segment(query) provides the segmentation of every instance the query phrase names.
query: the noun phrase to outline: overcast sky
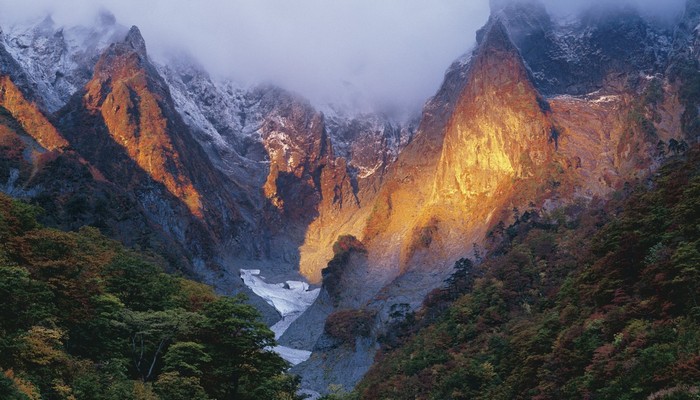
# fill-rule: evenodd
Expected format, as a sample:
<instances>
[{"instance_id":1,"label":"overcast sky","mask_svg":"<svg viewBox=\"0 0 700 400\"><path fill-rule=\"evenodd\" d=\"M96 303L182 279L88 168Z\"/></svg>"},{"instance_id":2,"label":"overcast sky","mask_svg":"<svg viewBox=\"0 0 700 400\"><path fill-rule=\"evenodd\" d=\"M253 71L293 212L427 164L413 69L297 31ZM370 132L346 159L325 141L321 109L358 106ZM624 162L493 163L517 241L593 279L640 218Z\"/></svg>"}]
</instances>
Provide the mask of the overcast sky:
<instances>
[{"instance_id":1,"label":"overcast sky","mask_svg":"<svg viewBox=\"0 0 700 400\"><path fill-rule=\"evenodd\" d=\"M437 89L449 64L473 46L476 30L487 21L489 10L489 0L59 0L0 0L0 24L7 25L51 12L58 24L90 23L100 8L109 9L122 25L139 25L152 56L160 60L166 52L181 47L193 54L212 74L230 76L244 84L273 82L300 93L317 102L348 102L357 97L376 108L390 110L418 109ZM671 15L679 13L684 0L631 0L649 13ZM593 0L544 0L549 8L560 14L572 14Z\"/></svg>"}]
</instances>

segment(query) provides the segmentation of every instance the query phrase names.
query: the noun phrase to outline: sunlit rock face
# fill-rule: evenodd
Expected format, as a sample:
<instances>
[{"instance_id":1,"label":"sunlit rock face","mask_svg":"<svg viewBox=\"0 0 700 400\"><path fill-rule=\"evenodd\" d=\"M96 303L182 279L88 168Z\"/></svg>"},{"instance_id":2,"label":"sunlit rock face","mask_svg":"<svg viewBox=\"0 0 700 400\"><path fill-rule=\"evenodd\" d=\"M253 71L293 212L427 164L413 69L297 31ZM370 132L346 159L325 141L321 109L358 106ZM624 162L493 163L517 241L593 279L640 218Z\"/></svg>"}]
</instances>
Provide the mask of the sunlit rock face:
<instances>
[{"instance_id":1,"label":"sunlit rock face","mask_svg":"<svg viewBox=\"0 0 700 400\"><path fill-rule=\"evenodd\" d=\"M66 147L68 143L40 111L34 103L29 102L21 91L17 88L8 75L0 75L0 106L5 108L21 125L24 130L28 133L44 148L48 150L58 150Z\"/></svg>"},{"instance_id":2,"label":"sunlit rock face","mask_svg":"<svg viewBox=\"0 0 700 400\"><path fill-rule=\"evenodd\" d=\"M246 190L225 178L213 165L175 109L169 88L149 59L144 42L137 28L133 27L124 39L107 47L97 62L92 78L56 115L57 124L75 150L86 160L103 174L106 180L135 197L137 203L149 222L160 229L163 236L183 247L188 255L187 270L206 277L207 281L213 282L214 273L234 258L253 256L260 241L255 241L255 231L241 213L241 205L246 197ZM241 200L237 202L233 196L234 191ZM240 286L237 281L231 283Z\"/></svg>"},{"instance_id":3,"label":"sunlit rock face","mask_svg":"<svg viewBox=\"0 0 700 400\"><path fill-rule=\"evenodd\" d=\"M453 70L460 73L449 74L438 102L426 110L423 123L414 141L410 143L395 163L377 196L373 200L360 236L368 246L370 263L381 281L387 283L401 274L433 270L438 274L447 269L452 259L466 253L473 243L480 241L495 212L499 212L513 193L513 182L534 176L537 170L549 162L555 147L548 103L536 91L517 48L511 43L506 28L496 18L489 25L477 50L469 61Z\"/></svg>"},{"instance_id":4,"label":"sunlit rock face","mask_svg":"<svg viewBox=\"0 0 700 400\"><path fill-rule=\"evenodd\" d=\"M535 168L544 164L553 148L550 144L554 130L547 117L550 107L534 88L518 51L510 41L504 26L497 20L492 23L481 45L482 49L473 61L471 77L456 108L454 115L447 128L436 176L433 197L434 202L452 201L462 202L484 195L494 194L504 180L532 176Z\"/></svg>"},{"instance_id":5,"label":"sunlit rock face","mask_svg":"<svg viewBox=\"0 0 700 400\"><path fill-rule=\"evenodd\" d=\"M173 133L168 132L169 124L172 130L172 122L169 122L160 105L166 101L164 94L167 89L160 87L159 82L148 76L145 44L138 30L134 27L122 43L113 44L103 55L96 65L94 77L86 86L86 92L83 97L85 107L92 113L100 114L113 140L124 148L133 160L156 181L162 183L169 192L184 202L192 213L199 218L203 216L201 195L194 187L190 175L193 171L186 171L180 152L186 147L184 142L177 143L179 138Z\"/></svg>"},{"instance_id":6,"label":"sunlit rock face","mask_svg":"<svg viewBox=\"0 0 700 400\"><path fill-rule=\"evenodd\" d=\"M555 148L553 137L556 133L550 119L550 109L546 100L539 95L519 52L510 40L507 30L497 18L487 26L478 50L473 58L468 79L444 132L444 138L431 186L431 193L409 237L409 242L404 242L400 259L402 271L431 264L438 258L452 261L465 253L471 244L481 242L486 231L517 192L519 183L535 176L550 160Z\"/></svg>"},{"instance_id":7,"label":"sunlit rock face","mask_svg":"<svg viewBox=\"0 0 700 400\"><path fill-rule=\"evenodd\" d=\"M356 211L335 213L335 220L327 221L326 231L334 238L342 234L354 234L368 244L370 272L375 278L368 286L377 290L397 276L413 268L442 268L444 260L454 257L475 242L489 223L488 215L508 197L512 180L534 176L535 169L547 163L555 147L548 103L535 90L519 52L510 40L504 26L496 19L489 27L473 59L454 66L443 89L424 113L424 120L415 138L401 154L376 189L359 193L360 206ZM308 277L316 277L323 264L310 258L304 259L302 247L302 269Z\"/></svg>"}]
</instances>

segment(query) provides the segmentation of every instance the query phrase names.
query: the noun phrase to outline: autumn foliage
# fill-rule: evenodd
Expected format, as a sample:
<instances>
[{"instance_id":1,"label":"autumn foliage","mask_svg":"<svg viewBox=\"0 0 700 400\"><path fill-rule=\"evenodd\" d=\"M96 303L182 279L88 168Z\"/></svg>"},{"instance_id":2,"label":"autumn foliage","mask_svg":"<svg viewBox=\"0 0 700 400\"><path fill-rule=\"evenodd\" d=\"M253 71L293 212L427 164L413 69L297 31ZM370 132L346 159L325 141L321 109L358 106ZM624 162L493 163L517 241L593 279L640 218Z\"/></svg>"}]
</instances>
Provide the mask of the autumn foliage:
<instances>
[{"instance_id":1,"label":"autumn foliage","mask_svg":"<svg viewBox=\"0 0 700 400\"><path fill-rule=\"evenodd\" d=\"M514 224L490 234L497 246L480 266L468 271L472 279L455 279L431 297L431 302L402 327L404 334L395 333L353 396L373 399L697 399L700 376L700 309L697 302L700 291L700 155L695 152L669 160L652 182L626 186L607 203L596 200L572 204L554 211L529 210L519 215Z\"/></svg>"},{"instance_id":2,"label":"autumn foliage","mask_svg":"<svg viewBox=\"0 0 700 400\"><path fill-rule=\"evenodd\" d=\"M4 299L0 313L0 398L16 400L37 399L222 399L295 398L297 379L285 374L287 363L269 349L275 344L273 333L259 320L257 311L240 297L217 296L210 287L167 274L148 256L128 250L88 226L74 233L45 228L36 222L40 209L0 194L0 298Z\"/></svg>"},{"instance_id":3,"label":"autumn foliage","mask_svg":"<svg viewBox=\"0 0 700 400\"><path fill-rule=\"evenodd\" d=\"M370 337L371 329L375 317L374 313L366 310L340 310L329 315L325 323L324 331L329 335L344 344L349 344L354 347L356 337Z\"/></svg>"},{"instance_id":4,"label":"autumn foliage","mask_svg":"<svg viewBox=\"0 0 700 400\"><path fill-rule=\"evenodd\" d=\"M363 253L367 253L364 244L355 237L351 235L341 235L334 244L333 247L334 256L341 256L351 251L355 251Z\"/></svg>"}]
</instances>

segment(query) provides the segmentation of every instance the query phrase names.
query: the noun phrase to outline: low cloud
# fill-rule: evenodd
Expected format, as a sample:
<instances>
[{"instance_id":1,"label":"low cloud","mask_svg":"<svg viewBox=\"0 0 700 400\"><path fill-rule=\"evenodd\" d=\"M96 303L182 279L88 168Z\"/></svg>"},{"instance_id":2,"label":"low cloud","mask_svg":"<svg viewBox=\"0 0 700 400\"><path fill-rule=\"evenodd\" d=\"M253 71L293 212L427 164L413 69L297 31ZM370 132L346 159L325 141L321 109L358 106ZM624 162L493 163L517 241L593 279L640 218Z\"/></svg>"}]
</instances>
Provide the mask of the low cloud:
<instances>
[{"instance_id":1,"label":"low cloud","mask_svg":"<svg viewBox=\"0 0 700 400\"><path fill-rule=\"evenodd\" d=\"M293 1L271 0L150 0L146 2L139 0L35 0L30 3L0 0L0 24L5 25L50 13L59 24L91 23L100 9L110 10L121 24L139 26L154 57L162 60L169 53L183 49L193 55L214 75L230 77L244 84L272 82L305 95L315 102L357 103L391 111L418 110L427 98L436 91L449 64L474 45L476 30L486 22L489 12L489 1L442 0L438 1L414 0L303 0ZM666 0L661 8L657 0L634 0L635 4L650 12L678 13L684 0ZM545 0L547 7L559 14L576 13L591 1L571 1Z\"/></svg>"},{"instance_id":2,"label":"low cloud","mask_svg":"<svg viewBox=\"0 0 700 400\"><path fill-rule=\"evenodd\" d=\"M679 16L683 11L686 0L666 0L662 1L658 0L569 0L565 1L557 0L543 0L543 2L552 13L559 15L575 15L592 7L612 8L629 6L637 9L644 15L653 19L657 19L661 22L667 22Z\"/></svg>"}]
</instances>

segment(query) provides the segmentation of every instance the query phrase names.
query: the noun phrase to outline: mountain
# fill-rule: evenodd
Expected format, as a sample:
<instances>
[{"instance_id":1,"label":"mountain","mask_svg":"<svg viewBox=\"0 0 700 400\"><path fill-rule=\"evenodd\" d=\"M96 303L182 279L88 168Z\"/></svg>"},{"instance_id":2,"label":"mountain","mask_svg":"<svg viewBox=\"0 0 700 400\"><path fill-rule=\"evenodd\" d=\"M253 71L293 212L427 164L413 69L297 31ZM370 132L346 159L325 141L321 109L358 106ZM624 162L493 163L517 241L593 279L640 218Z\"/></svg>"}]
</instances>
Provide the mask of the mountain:
<instances>
[{"instance_id":1,"label":"mountain","mask_svg":"<svg viewBox=\"0 0 700 400\"><path fill-rule=\"evenodd\" d=\"M100 54L109 44L124 38L128 29L116 23L114 16L103 12L98 15L93 26L87 27L82 26L68 27L57 26L50 15L34 24L13 26L2 34L3 49L0 53L7 54L3 58L3 73L9 74L26 93L32 93L31 98L42 108L51 113L56 111L64 105L72 94L87 83L91 76L95 64Z\"/></svg>"},{"instance_id":2,"label":"mountain","mask_svg":"<svg viewBox=\"0 0 700 400\"><path fill-rule=\"evenodd\" d=\"M697 274L700 267L698 216L698 149L667 160L650 181L629 187L629 192L607 202L599 201L584 206L574 204L549 212L527 212L507 228L493 253L477 266L465 259L455 264L458 271L446 286L433 292L420 311L399 316L384 338L381 352L353 396L365 399L407 398L546 399L689 399L697 396L699 374L697 350L700 343L696 313Z\"/></svg>"},{"instance_id":3,"label":"mountain","mask_svg":"<svg viewBox=\"0 0 700 400\"><path fill-rule=\"evenodd\" d=\"M304 279L321 289L316 301L283 332L278 343L293 349L313 351L309 360L294 367L305 387L324 393L332 383L351 388L373 364L379 338L389 335L397 316L410 315L455 272L455 262L468 256L475 262L499 250L504 233L526 215L549 215L571 206L586 207L626 194L631 186L642 184L669 158L679 156L698 143L700 83L697 29L700 5L691 0L675 28L653 21L629 7L593 9L563 23L550 15L540 3L528 1L493 1L490 19L476 35L476 47L449 66L441 88L426 104L420 117L402 123L378 114L356 114L338 107L316 106L298 95L271 85L244 87L209 75L195 60L179 54L162 63L153 60L137 27L127 29L103 12L93 27L57 27L50 18L0 33L0 185L4 192L42 206L47 211L41 222L68 230L90 225L126 245L162 255L167 268L213 285L222 294L246 292L270 325L281 320L278 311L242 283L240 270L260 270L259 275L280 286Z\"/></svg>"},{"instance_id":4,"label":"mountain","mask_svg":"<svg viewBox=\"0 0 700 400\"><path fill-rule=\"evenodd\" d=\"M31 139L39 143L31 145L41 157L17 158L2 171L8 192L33 200L49 211L44 222L67 229L93 224L124 243L164 254L174 269L212 284L224 292L247 291L239 278L239 268L264 268L267 277L282 279L298 276L299 248L304 241L306 229L323 205L329 208L356 203L357 181L381 174L410 139L414 129L381 116L347 114L328 108L327 117L299 96L271 86L239 88L228 81L216 81L192 60L183 56L167 66L154 63L147 54L146 45L137 28L126 29L107 14L102 14L94 27L59 27L48 17L35 25L14 27L2 34L3 86L11 87L3 101L14 124L17 120L24 129L8 140L14 144ZM280 317L260 299L249 293L271 323Z\"/></svg>"},{"instance_id":5,"label":"mountain","mask_svg":"<svg viewBox=\"0 0 700 400\"><path fill-rule=\"evenodd\" d=\"M351 221L366 220L359 229L349 223L344 231L355 235L365 251L331 261L326 271L341 275L320 296L318 312L330 315L324 329L315 331L317 339L301 326L311 326L312 314L300 318L287 333L291 344L317 340L317 347L308 364L297 367L308 384L321 390L328 381L352 386L354 380L344 371L361 369L373 363L373 340L383 333L397 310L418 308L424 298L454 272L453 263L463 257L479 258L490 251L494 236L526 213L557 210L570 204L589 203L604 199L648 177L678 143L697 143L697 134L683 127L681 119L687 107L673 69L672 30L649 22L630 11L585 15L577 22L559 25L539 13L545 9L507 2L505 7L494 9L490 20L477 35L478 47L449 70L442 88L426 107L419 129L387 173L378 192L364 203L372 204L369 215L358 212ZM361 309L371 328L354 345L333 338L334 327L348 308ZM580 71L583 66L596 65L599 55L606 52L606 62L597 73L584 77L565 76L592 91L580 95L581 88L541 81L534 67L565 73L561 63L567 63L572 71ZM546 29L552 46L566 47L569 40L583 46L574 58L548 58L527 49L542 37L536 29ZM629 49L641 53L653 46L657 57L640 57L632 69L626 61L633 53L606 50L602 46L626 47L617 33L610 33L605 43L598 35L612 28L625 30L624 39L637 34L634 40L645 48ZM695 63L685 80L698 75Z\"/></svg>"},{"instance_id":6,"label":"mountain","mask_svg":"<svg viewBox=\"0 0 700 400\"><path fill-rule=\"evenodd\" d=\"M338 163L338 187L347 191L357 173L368 175L388 162L397 153L400 139L386 143L402 133L396 124L377 116L368 116L366 120L338 115L332 116L335 129L352 138L365 137L364 143L386 152L375 161L371 155L363 154L346 166L334 157L321 114L299 97L275 87L263 87L246 90L232 88L229 82L213 82L203 70L184 58L175 69L154 64L147 56L144 42L137 30L128 31L119 26L108 16L103 15L99 32L92 28L57 28L49 18L30 28L15 28L16 36L4 35L4 43L22 62L11 59L6 63L9 79L31 81L22 92L31 100L36 86L44 97L35 97L38 108L55 117L53 122L70 137L72 148L85 155L97 170L105 172L108 181L119 180L118 186L132 193L137 180L147 185L137 190L160 192L156 194L138 194L145 201L174 196L201 222L183 225L184 211L158 206L149 218L178 242L186 242L188 228L204 222L210 232L191 235L207 235L226 246L248 248L217 250L198 249L190 257L191 268L204 266L197 259L223 256L249 258L252 263L271 258L282 261L280 275L292 272L298 238L280 237L280 241L293 242L273 249L267 236L279 227L279 215L299 214L296 222L301 230L312 214L292 208L303 199L311 206L321 198L318 174L328 164L330 170ZM66 89L61 86L41 86L50 74L70 78L79 83ZM236 244L241 241L232 228L256 232L256 247L250 243ZM93 128L104 124L95 135L80 134L84 125ZM233 219L240 218L246 227L235 228L224 214L231 214ZM231 198L218 198L216 189L230 187ZM281 196L292 196L291 206L281 210ZM124 32L125 37L110 45L112 32ZM159 188L143 180L138 169L144 170ZM306 133L315 120L317 125L313 138L308 139ZM279 155L271 167L267 161L273 152ZM127 151L120 160L105 156L122 154L121 146ZM350 160L351 146L346 144L343 152ZM218 215L212 210L217 207L206 202L220 204ZM201 195L202 189L212 192L211 197ZM335 190L335 183L327 182L328 190ZM91 77L81 75L84 70L91 70ZM266 210L268 201L279 203ZM220 268L210 265L199 272ZM30 66L27 73L18 64ZM290 146L298 151L284 153ZM318 141L317 150L308 148ZM308 158L298 164L295 158ZM276 187L281 168L283 176ZM140 141L142 133L148 140ZM124 166L133 161L134 167Z\"/></svg>"}]
</instances>

